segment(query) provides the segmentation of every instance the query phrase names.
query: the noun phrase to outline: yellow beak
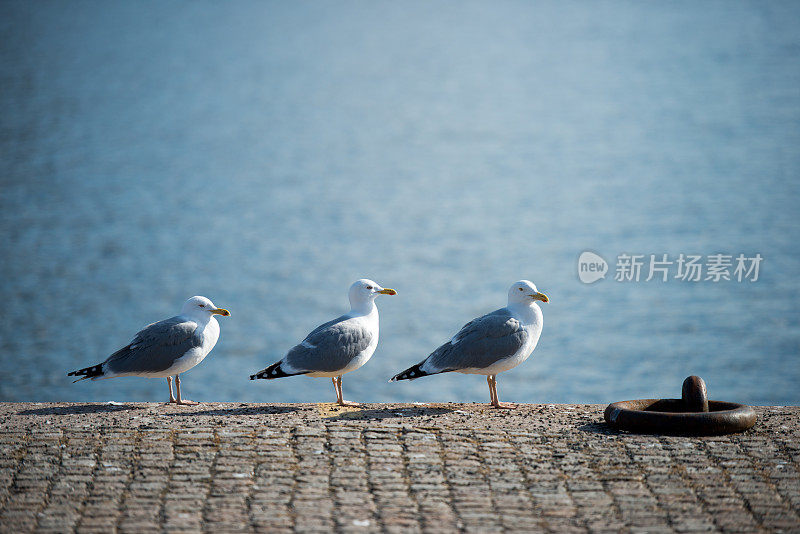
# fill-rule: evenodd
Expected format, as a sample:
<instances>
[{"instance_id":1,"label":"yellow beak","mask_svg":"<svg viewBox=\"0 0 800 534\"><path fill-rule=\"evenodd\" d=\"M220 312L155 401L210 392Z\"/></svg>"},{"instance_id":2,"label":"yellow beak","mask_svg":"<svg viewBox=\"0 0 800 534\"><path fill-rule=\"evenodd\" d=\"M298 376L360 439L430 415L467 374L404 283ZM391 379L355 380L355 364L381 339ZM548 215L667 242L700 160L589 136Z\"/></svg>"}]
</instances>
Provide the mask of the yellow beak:
<instances>
[{"instance_id":1,"label":"yellow beak","mask_svg":"<svg viewBox=\"0 0 800 534\"><path fill-rule=\"evenodd\" d=\"M212 309L211 312L213 314L217 314L223 316L231 316L230 312L226 309L220 308L215 308L217 309Z\"/></svg>"},{"instance_id":2,"label":"yellow beak","mask_svg":"<svg viewBox=\"0 0 800 534\"><path fill-rule=\"evenodd\" d=\"M534 295L532 295L533 300L540 300L545 303L549 302L549 298L543 293L539 292Z\"/></svg>"},{"instance_id":3,"label":"yellow beak","mask_svg":"<svg viewBox=\"0 0 800 534\"><path fill-rule=\"evenodd\" d=\"M378 291L377 292L377 293L391 295L396 295L397 293L394 289L386 288L383 289Z\"/></svg>"}]
</instances>

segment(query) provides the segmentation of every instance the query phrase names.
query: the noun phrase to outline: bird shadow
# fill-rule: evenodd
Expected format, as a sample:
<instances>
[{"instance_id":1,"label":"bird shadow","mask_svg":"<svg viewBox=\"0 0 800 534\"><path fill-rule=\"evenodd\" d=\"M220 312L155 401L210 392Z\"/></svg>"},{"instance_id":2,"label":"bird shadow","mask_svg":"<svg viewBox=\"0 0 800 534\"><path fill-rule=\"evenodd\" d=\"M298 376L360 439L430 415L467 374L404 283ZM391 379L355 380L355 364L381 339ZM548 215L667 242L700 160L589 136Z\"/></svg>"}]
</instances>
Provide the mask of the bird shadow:
<instances>
[{"instance_id":1,"label":"bird shadow","mask_svg":"<svg viewBox=\"0 0 800 534\"><path fill-rule=\"evenodd\" d=\"M454 410L448 408L430 407L418 407L413 408L386 408L374 409L352 410L345 411L341 413L329 415L325 419L332 420L380 420L396 418L418 417L429 416L437 416L453 412Z\"/></svg>"},{"instance_id":2,"label":"bird shadow","mask_svg":"<svg viewBox=\"0 0 800 534\"><path fill-rule=\"evenodd\" d=\"M259 415L272 415L289 413L299 411L299 407L277 406L242 406L237 408L211 409L198 411L174 412L163 414L172 417L177 416L236 416Z\"/></svg>"},{"instance_id":3,"label":"bird shadow","mask_svg":"<svg viewBox=\"0 0 800 534\"><path fill-rule=\"evenodd\" d=\"M47 407L32 409L28 409L17 412L18 415L77 415L95 413L108 413L148 409L144 406L138 406L134 404L125 404L121 405L113 404L82 404L78 405Z\"/></svg>"}]
</instances>

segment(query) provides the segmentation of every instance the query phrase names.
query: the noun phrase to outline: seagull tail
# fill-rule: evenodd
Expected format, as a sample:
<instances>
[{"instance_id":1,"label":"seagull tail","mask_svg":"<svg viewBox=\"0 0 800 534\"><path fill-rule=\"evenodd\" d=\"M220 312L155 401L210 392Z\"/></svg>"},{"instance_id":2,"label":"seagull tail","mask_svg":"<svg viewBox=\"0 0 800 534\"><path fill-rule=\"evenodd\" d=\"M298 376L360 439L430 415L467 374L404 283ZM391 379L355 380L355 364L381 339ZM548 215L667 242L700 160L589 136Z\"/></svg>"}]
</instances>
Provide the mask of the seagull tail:
<instances>
[{"instance_id":1,"label":"seagull tail","mask_svg":"<svg viewBox=\"0 0 800 534\"><path fill-rule=\"evenodd\" d=\"M415 365L396 375L390 379L390 382L394 382L400 380L413 380L425 376L437 373L429 373L423 370L422 370L421 366L426 362L421 362Z\"/></svg>"},{"instance_id":2,"label":"seagull tail","mask_svg":"<svg viewBox=\"0 0 800 534\"><path fill-rule=\"evenodd\" d=\"M272 379L279 378L301 374L305 373L288 373L283 370L281 364L284 362L280 361L262 370L257 373L250 376L250 380L263 379Z\"/></svg>"},{"instance_id":3,"label":"seagull tail","mask_svg":"<svg viewBox=\"0 0 800 534\"><path fill-rule=\"evenodd\" d=\"M73 371L68 373L67 376L75 376L82 377L72 382L74 383L83 380L93 378L100 377L104 375L103 364L98 364L93 366L87 367L79 370Z\"/></svg>"}]
</instances>

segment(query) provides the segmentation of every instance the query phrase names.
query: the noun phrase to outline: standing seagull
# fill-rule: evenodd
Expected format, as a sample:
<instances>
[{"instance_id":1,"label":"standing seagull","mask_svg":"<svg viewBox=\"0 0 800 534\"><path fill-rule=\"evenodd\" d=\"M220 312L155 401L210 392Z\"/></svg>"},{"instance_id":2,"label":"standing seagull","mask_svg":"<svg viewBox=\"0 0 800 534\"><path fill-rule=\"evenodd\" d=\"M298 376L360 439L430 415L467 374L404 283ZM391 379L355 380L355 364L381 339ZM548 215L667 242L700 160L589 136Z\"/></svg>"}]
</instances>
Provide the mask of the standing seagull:
<instances>
[{"instance_id":1,"label":"standing seagull","mask_svg":"<svg viewBox=\"0 0 800 534\"><path fill-rule=\"evenodd\" d=\"M377 347L379 334L379 315L374 300L380 294L397 295L395 290L381 287L370 279L360 279L352 284L349 290L349 298L351 309L348 313L321 325L308 334L302 342L289 350L282 360L251 376L250 380L261 379L272 379L304 374L311 377L331 377L335 388L338 404L344 406L358 406L358 404L344 401L342 390L342 375L361 367L369 360Z\"/></svg>"},{"instance_id":2,"label":"standing seagull","mask_svg":"<svg viewBox=\"0 0 800 534\"><path fill-rule=\"evenodd\" d=\"M513 408L515 405L500 403L496 387L496 374L513 368L526 360L537 345L542 330L543 320L542 311L534 301L549 302L548 296L539 292L533 282L522 280L512 285L508 293L508 306L468 322L449 342L439 347L423 361L394 376L391 381L414 379L429 375L453 371L462 373L487 375L491 405L497 408Z\"/></svg>"},{"instance_id":3,"label":"standing seagull","mask_svg":"<svg viewBox=\"0 0 800 534\"><path fill-rule=\"evenodd\" d=\"M206 357L216 344L220 333L220 327L214 315L230 316L228 310L216 307L207 297L195 296L186 301L179 315L149 325L137 333L131 343L109 356L103 363L68 373L68 376L81 376L75 382L89 378L93 380L125 376L138 376L152 378L166 377L169 388L169 402L181 405L195 405L199 403L182 398L179 374L187 371L198 364ZM176 383L177 398L173 396L172 383L173 375Z\"/></svg>"}]
</instances>

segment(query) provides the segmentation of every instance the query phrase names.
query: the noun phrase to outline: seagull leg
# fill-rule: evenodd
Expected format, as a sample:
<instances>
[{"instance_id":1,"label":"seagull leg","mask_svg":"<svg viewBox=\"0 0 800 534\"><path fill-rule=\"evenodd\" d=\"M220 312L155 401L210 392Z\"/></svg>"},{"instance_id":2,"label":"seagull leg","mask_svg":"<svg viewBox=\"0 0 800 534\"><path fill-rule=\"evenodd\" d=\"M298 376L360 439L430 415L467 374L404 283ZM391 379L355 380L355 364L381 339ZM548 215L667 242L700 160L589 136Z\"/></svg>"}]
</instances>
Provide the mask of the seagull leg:
<instances>
[{"instance_id":1,"label":"seagull leg","mask_svg":"<svg viewBox=\"0 0 800 534\"><path fill-rule=\"evenodd\" d=\"M342 376L337 376L339 377L335 377L335 386L337 390L337 402L342 406L347 406L356 407L360 406L358 403L346 401L343 399L342 382Z\"/></svg>"},{"instance_id":2,"label":"seagull leg","mask_svg":"<svg viewBox=\"0 0 800 534\"><path fill-rule=\"evenodd\" d=\"M491 380L492 378L490 388L493 392L494 400L493 398L492 406L496 408L500 408L511 409L516 408L516 405L509 403L503 403L499 401L499 397L497 392L496 381L496 375L490 375Z\"/></svg>"},{"instance_id":3,"label":"seagull leg","mask_svg":"<svg viewBox=\"0 0 800 534\"><path fill-rule=\"evenodd\" d=\"M168 375L167 379L169 390L169 403L177 403L176 399L173 394L172 381L172 377Z\"/></svg>"},{"instance_id":4,"label":"seagull leg","mask_svg":"<svg viewBox=\"0 0 800 534\"><path fill-rule=\"evenodd\" d=\"M490 399L490 404L494 405L496 403L495 392L492 386L492 377L491 375L487 375L487 381L489 389Z\"/></svg>"},{"instance_id":5,"label":"seagull leg","mask_svg":"<svg viewBox=\"0 0 800 534\"><path fill-rule=\"evenodd\" d=\"M337 404L342 404L343 400L338 386L337 383L337 377L332 377L332 381L334 386L337 399Z\"/></svg>"},{"instance_id":6,"label":"seagull leg","mask_svg":"<svg viewBox=\"0 0 800 534\"><path fill-rule=\"evenodd\" d=\"M175 379L177 394L177 398L176 403L179 405L197 405L200 403L190 400L181 398L181 393L180 380L179 375L175 375Z\"/></svg>"}]
</instances>

